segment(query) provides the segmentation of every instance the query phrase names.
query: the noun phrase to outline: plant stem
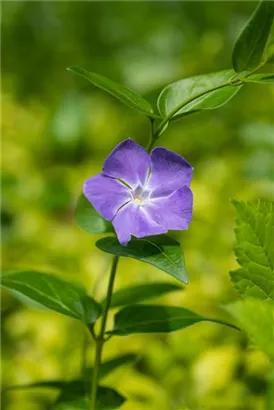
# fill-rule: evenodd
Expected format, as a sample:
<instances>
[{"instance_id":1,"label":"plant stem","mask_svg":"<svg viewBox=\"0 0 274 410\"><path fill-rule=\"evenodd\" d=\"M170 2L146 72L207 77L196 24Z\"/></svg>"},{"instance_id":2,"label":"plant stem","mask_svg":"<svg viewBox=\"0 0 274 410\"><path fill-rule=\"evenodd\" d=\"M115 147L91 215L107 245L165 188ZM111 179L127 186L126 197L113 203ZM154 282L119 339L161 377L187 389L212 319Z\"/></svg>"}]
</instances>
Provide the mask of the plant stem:
<instances>
[{"instance_id":1,"label":"plant stem","mask_svg":"<svg viewBox=\"0 0 274 410\"><path fill-rule=\"evenodd\" d=\"M85 327L84 332L84 334L82 352L82 357L81 374L84 381L84 384L86 396L88 396L88 389L87 370L87 359L88 343L89 343L87 330Z\"/></svg>"},{"instance_id":2,"label":"plant stem","mask_svg":"<svg viewBox=\"0 0 274 410\"><path fill-rule=\"evenodd\" d=\"M118 256L115 256L112 264L108 286L106 299L102 317L101 325L99 334L96 338L95 345L95 359L93 375L92 380L91 401L91 405L90 410L96 410L96 401L98 386L99 376L101 361L103 346L106 340L104 336L105 336L105 331L107 320L108 313L111 303L111 299L113 291L115 277L119 258Z\"/></svg>"},{"instance_id":3,"label":"plant stem","mask_svg":"<svg viewBox=\"0 0 274 410\"><path fill-rule=\"evenodd\" d=\"M99 375L101 360L102 353L103 341L98 339L97 341L96 339L95 352L95 358L94 369L92 377L92 382L91 401L91 410L96 410L96 401L98 386Z\"/></svg>"},{"instance_id":4,"label":"plant stem","mask_svg":"<svg viewBox=\"0 0 274 410\"><path fill-rule=\"evenodd\" d=\"M147 149L148 152L150 152L150 150L151 150L153 146L155 141L154 140L154 119L150 117L149 116L150 126L151 124L150 131L150 136L149 143Z\"/></svg>"}]
</instances>

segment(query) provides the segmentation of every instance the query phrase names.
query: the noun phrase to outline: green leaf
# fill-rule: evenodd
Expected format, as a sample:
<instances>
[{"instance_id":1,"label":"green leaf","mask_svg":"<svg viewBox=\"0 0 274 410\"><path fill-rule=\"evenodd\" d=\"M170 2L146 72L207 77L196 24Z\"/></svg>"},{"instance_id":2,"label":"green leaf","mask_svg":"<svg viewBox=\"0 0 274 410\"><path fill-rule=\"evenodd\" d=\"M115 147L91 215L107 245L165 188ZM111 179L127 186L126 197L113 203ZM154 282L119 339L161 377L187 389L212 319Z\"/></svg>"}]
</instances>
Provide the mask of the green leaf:
<instances>
[{"instance_id":1,"label":"green leaf","mask_svg":"<svg viewBox=\"0 0 274 410\"><path fill-rule=\"evenodd\" d=\"M99 304L87 294L85 290L78 285L65 281L59 277L44 273L33 271L19 271L17 272L8 272L3 274L1 280L1 286L25 297L30 300L35 302L43 307L71 317L79 320L88 325L93 324L101 314L101 308Z\"/></svg>"},{"instance_id":2,"label":"green leaf","mask_svg":"<svg viewBox=\"0 0 274 410\"><path fill-rule=\"evenodd\" d=\"M125 402L126 398L116 391L112 389L104 387L99 387L98 389L96 405L96 410L113 410L119 408Z\"/></svg>"},{"instance_id":3,"label":"green leaf","mask_svg":"<svg viewBox=\"0 0 274 410\"><path fill-rule=\"evenodd\" d=\"M78 398L79 397L70 397L72 398L62 401L64 400L59 401L52 406L52 410L89 410L88 400L86 398L82 397Z\"/></svg>"},{"instance_id":4,"label":"green leaf","mask_svg":"<svg viewBox=\"0 0 274 410\"><path fill-rule=\"evenodd\" d=\"M227 310L236 318L241 326L247 333L253 342L265 353L271 358L274 359L274 335L273 331L274 315L274 304L270 301L264 301L257 299L245 299L233 303L227 306Z\"/></svg>"},{"instance_id":5,"label":"green leaf","mask_svg":"<svg viewBox=\"0 0 274 410\"><path fill-rule=\"evenodd\" d=\"M115 97L127 106L143 114L153 117L157 118L159 115L154 114L151 105L141 96L135 92L102 76L96 73L90 72L82 68L78 67L69 67L68 70L84 78L100 89L102 89L110 94Z\"/></svg>"},{"instance_id":6,"label":"green leaf","mask_svg":"<svg viewBox=\"0 0 274 410\"><path fill-rule=\"evenodd\" d=\"M180 281L186 283L188 282L188 277L184 261L184 258L179 243L166 235L160 235L139 239L132 239L130 243L126 247L121 245L116 238L110 237L102 238L96 242L96 246L103 251L112 254L120 256L129 257L148 263L160 269L174 277Z\"/></svg>"},{"instance_id":7,"label":"green leaf","mask_svg":"<svg viewBox=\"0 0 274 410\"><path fill-rule=\"evenodd\" d=\"M234 283L236 288L241 295L265 299L274 299L274 273L273 269L274 265L274 220L273 203L260 201L255 204L233 201L237 212L237 226L235 230L237 245L236 243L235 252L238 263L242 266L238 270L230 272L231 279Z\"/></svg>"},{"instance_id":8,"label":"green leaf","mask_svg":"<svg viewBox=\"0 0 274 410\"><path fill-rule=\"evenodd\" d=\"M158 98L158 102L157 102L159 111L163 117L167 117L175 119L193 111L197 111L207 109L213 109L222 106L232 98L239 90L241 86L230 85L231 80L236 73L232 70L223 71L190 77L174 82L163 89ZM220 89L215 90L218 86Z\"/></svg>"},{"instance_id":9,"label":"green leaf","mask_svg":"<svg viewBox=\"0 0 274 410\"><path fill-rule=\"evenodd\" d=\"M274 15L274 3L271 1L261 1L248 22L240 34L233 49L232 60L233 67L236 72L250 71L259 67L262 61L272 24Z\"/></svg>"},{"instance_id":10,"label":"green leaf","mask_svg":"<svg viewBox=\"0 0 274 410\"><path fill-rule=\"evenodd\" d=\"M271 40L271 31L270 34L270 38L264 53L262 65L274 63L274 29L273 31L273 37Z\"/></svg>"},{"instance_id":11,"label":"green leaf","mask_svg":"<svg viewBox=\"0 0 274 410\"><path fill-rule=\"evenodd\" d=\"M181 291L184 289L180 286L175 284L167 283L152 283L150 284L138 285L122 289L117 291L113 293L111 301L111 307L115 307L125 305L138 303L144 300L152 298L157 297L164 294L175 291ZM105 301L102 302L104 305Z\"/></svg>"},{"instance_id":12,"label":"green leaf","mask_svg":"<svg viewBox=\"0 0 274 410\"><path fill-rule=\"evenodd\" d=\"M76 205L75 212L75 219L77 224L81 229L90 234L100 234L108 232L113 232L113 228L111 223L107 221L97 213L97 212L91 204L86 198L83 194L79 198Z\"/></svg>"},{"instance_id":13,"label":"green leaf","mask_svg":"<svg viewBox=\"0 0 274 410\"><path fill-rule=\"evenodd\" d=\"M45 388L63 390L79 393L83 395L85 394L85 381L80 378L68 381L58 380L39 381L23 385L17 385L9 386L6 390L18 390L38 388ZM103 378L119 367L132 362L136 360L137 356L134 354L125 354L109 360L101 364L100 369L99 376L99 380ZM93 368L89 368L85 371L87 372L86 378L89 380L92 380ZM91 389L91 384L89 386Z\"/></svg>"},{"instance_id":14,"label":"green leaf","mask_svg":"<svg viewBox=\"0 0 274 410\"><path fill-rule=\"evenodd\" d=\"M68 388L64 388L62 392L54 406L52 410L89 410L88 402L83 396L82 392L72 391ZM125 397L116 391L110 388L104 387L99 386L97 391L96 410L114 410L120 407L125 401Z\"/></svg>"},{"instance_id":15,"label":"green leaf","mask_svg":"<svg viewBox=\"0 0 274 410\"><path fill-rule=\"evenodd\" d=\"M161 306L151 305L132 305L124 308L115 315L115 320L114 329L108 333L112 335L119 335L121 336L136 333L147 333L170 332L183 329L196 323L203 321L208 321L223 324L235 328L235 326L221 321L204 317L184 308L178 307Z\"/></svg>"},{"instance_id":16,"label":"green leaf","mask_svg":"<svg viewBox=\"0 0 274 410\"><path fill-rule=\"evenodd\" d=\"M274 84L274 74L272 73L261 73L259 74L253 74L247 77L243 78L244 83L245 82L249 82L263 84Z\"/></svg>"}]
</instances>

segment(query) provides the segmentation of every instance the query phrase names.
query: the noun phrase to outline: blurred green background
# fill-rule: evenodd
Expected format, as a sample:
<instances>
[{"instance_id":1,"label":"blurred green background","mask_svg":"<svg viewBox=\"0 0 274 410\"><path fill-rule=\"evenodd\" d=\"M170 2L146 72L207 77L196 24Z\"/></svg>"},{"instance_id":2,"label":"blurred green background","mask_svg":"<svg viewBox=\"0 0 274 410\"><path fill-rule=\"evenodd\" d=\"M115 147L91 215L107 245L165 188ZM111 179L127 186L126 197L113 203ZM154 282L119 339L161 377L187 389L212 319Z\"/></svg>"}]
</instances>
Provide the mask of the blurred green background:
<instances>
[{"instance_id":1,"label":"blurred green background","mask_svg":"<svg viewBox=\"0 0 274 410\"><path fill-rule=\"evenodd\" d=\"M116 144L129 136L144 145L148 143L149 121L66 70L66 66L79 65L129 86L153 101L162 87L168 83L187 76L230 68L231 51L237 35L255 7L256 2L27 2L21 1L2 3L2 246L2 263L4 268L29 267L62 274L83 284L99 298L105 294L107 275L111 258L95 248L94 238L81 231L74 223L73 208L86 178L100 171L103 159ZM187 158L196 169L192 186L195 198L193 223L188 231L178 235L183 245L191 282L183 291L168 295L156 301L190 308L205 315L226 317L222 306L238 297L229 279L229 271L235 267L232 198L247 200L271 198L273 178L273 89L269 86L255 84L245 86L235 98L222 108L193 115L171 125L159 142L163 146L178 152ZM137 335L112 339L106 346L103 358L108 359L119 353L134 352L139 355L138 363L116 370L103 383L115 387L129 398L122 410L267 410L265 402L269 364L264 354L256 350L243 334L217 324L203 323L169 335ZM2 293L2 367L3 385L22 384L42 379L71 378L79 374L84 331L80 323L54 313L27 308L7 292ZM4 410L49 410L55 393L31 390L1 395ZM148 265L129 260L121 260L116 288L146 281L172 281L171 277ZM91 364L93 351L91 345L89 353Z\"/></svg>"}]
</instances>

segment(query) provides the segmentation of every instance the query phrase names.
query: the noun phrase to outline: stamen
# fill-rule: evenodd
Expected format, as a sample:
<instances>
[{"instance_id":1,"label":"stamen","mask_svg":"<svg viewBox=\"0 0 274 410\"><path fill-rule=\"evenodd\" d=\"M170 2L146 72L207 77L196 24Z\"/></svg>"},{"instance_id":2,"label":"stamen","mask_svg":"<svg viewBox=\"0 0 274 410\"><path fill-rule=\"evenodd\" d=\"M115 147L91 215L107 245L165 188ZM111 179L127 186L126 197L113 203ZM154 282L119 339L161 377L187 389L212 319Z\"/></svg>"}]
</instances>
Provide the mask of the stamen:
<instances>
[{"instance_id":1,"label":"stamen","mask_svg":"<svg viewBox=\"0 0 274 410\"><path fill-rule=\"evenodd\" d=\"M142 201L141 198L137 197L135 197L134 200L135 203L139 205L143 202Z\"/></svg>"}]
</instances>

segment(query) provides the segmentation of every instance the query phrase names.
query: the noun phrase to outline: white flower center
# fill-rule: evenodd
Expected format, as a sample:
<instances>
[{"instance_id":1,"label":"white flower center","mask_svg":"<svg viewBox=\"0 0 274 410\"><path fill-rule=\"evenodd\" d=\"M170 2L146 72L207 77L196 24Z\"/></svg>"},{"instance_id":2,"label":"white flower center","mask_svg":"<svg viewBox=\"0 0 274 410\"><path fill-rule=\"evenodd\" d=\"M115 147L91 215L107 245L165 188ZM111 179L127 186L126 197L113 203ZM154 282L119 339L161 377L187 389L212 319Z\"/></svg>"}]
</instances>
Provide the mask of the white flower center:
<instances>
[{"instance_id":1,"label":"white flower center","mask_svg":"<svg viewBox=\"0 0 274 410\"><path fill-rule=\"evenodd\" d=\"M136 204L140 206L147 204L148 200L149 202L150 195L150 191L146 190L144 187L140 186L137 186L132 193L133 199Z\"/></svg>"}]
</instances>

